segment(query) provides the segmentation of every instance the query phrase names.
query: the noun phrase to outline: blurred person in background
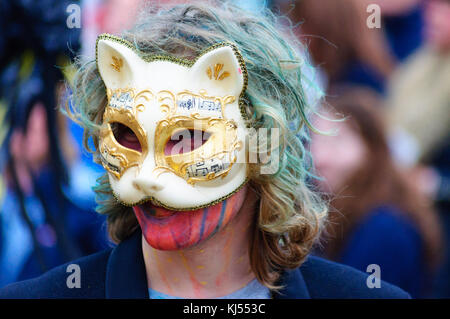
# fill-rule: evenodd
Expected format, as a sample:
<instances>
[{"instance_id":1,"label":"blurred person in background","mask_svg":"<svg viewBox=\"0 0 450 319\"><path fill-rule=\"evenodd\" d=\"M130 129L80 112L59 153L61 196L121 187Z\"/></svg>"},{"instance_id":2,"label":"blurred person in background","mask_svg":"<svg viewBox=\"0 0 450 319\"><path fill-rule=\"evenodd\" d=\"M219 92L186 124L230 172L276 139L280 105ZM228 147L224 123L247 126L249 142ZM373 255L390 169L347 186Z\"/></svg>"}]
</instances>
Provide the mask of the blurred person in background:
<instances>
[{"instance_id":1,"label":"blurred person in background","mask_svg":"<svg viewBox=\"0 0 450 319\"><path fill-rule=\"evenodd\" d=\"M387 1L353 0L324 0L320 1L308 0L279 0L275 2L284 13L300 26L297 29L299 38L309 47L314 62L322 68L328 78L328 83L345 82L368 86L380 92L384 92L386 82L399 61L403 61L406 57L419 47L422 41L421 30L423 22L423 12L420 0L391 0ZM380 28L369 28L367 22L373 12L367 9L370 4L379 4L381 23Z\"/></svg>"},{"instance_id":2,"label":"blurred person in background","mask_svg":"<svg viewBox=\"0 0 450 319\"><path fill-rule=\"evenodd\" d=\"M386 104L391 132L391 138L396 157L408 172L412 183L418 187L420 191L429 195L435 202L440 213L441 221L444 226L446 243L445 262L436 282L435 296L450 298L450 144L450 16L450 0L429 0L425 5L424 45L413 54L395 71L389 84ZM402 140L409 137L411 147L407 148L403 147Z\"/></svg>"},{"instance_id":3,"label":"blurred person in background","mask_svg":"<svg viewBox=\"0 0 450 319\"><path fill-rule=\"evenodd\" d=\"M82 0L82 22L83 26L81 34L82 50L83 58L86 59L92 58L92 52L95 52L95 48L97 36L103 33L120 34L121 31L130 27L136 17L138 8L141 3L149 0L129 0L125 1L121 0Z\"/></svg>"},{"instance_id":4,"label":"blurred person in background","mask_svg":"<svg viewBox=\"0 0 450 319\"><path fill-rule=\"evenodd\" d=\"M277 2L280 6L282 12L286 13L293 23L299 23L299 28L296 28L299 39L306 44L313 60L324 72L329 84L341 81L364 84L381 91L385 80L389 77L396 63L395 57L390 51L388 42L381 29L368 29L366 22L368 15L366 11L367 4L363 1L357 0L324 0L320 1L310 0L293 1L289 0L282 0Z\"/></svg>"},{"instance_id":5,"label":"blurred person in background","mask_svg":"<svg viewBox=\"0 0 450 319\"><path fill-rule=\"evenodd\" d=\"M74 189L71 176L83 176L82 166L77 165L77 146L71 137L64 117L57 112L59 97L64 90L61 84L64 77L60 66L65 64L71 51L78 49L79 29L69 29L66 24L66 7L74 1L0 1L0 96L3 113L1 126L4 138L1 145L0 162L1 175L5 186L3 197L0 201L0 286L16 281L33 277L74 258L97 251L106 246L106 235L102 227L103 219L93 212L93 202L86 203L86 198L80 197L80 189Z\"/></svg>"},{"instance_id":6,"label":"blurred person in background","mask_svg":"<svg viewBox=\"0 0 450 319\"><path fill-rule=\"evenodd\" d=\"M399 286L415 297L425 297L429 291L432 274L438 263L442 246L438 219L428 200L409 185L395 165L390 155L380 111L378 96L371 89L349 86L331 90L328 101L340 116L337 117L327 111L326 116L337 121L318 118L314 126L324 132L336 132L336 136L314 134L311 143L311 149L318 175L323 178L318 187L329 196L331 208L328 230L321 253L329 258L365 271L370 264L378 264L381 269L381 279Z\"/></svg>"}]
</instances>

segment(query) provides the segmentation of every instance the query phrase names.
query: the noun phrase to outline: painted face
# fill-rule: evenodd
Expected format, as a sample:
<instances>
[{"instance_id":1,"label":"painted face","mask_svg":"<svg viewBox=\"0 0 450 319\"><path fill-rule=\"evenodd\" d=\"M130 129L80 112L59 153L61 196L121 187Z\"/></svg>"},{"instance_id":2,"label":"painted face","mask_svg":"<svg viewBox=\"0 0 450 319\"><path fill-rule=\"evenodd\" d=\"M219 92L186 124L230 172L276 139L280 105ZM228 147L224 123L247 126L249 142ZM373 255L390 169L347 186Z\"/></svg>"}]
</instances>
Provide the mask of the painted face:
<instances>
[{"instance_id":1,"label":"painted face","mask_svg":"<svg viewBox=\"0 0 450 319\"><path fill-rule=\"evenodd\" d=\"M247 131L240 102L246 86L247 75L243 59L233 45L226 43L209 48L193 62L166 57L152 57L145 60L139 57L127 41L107 35L101 35L97 43L97 60L98 68L107 89L108 102L103 117L103 128L100 134L99 147L102 163L109 174L109 180L114 194L121 203L134 207L138 219L143 220L143 210L156 221L148 224L149 229L157 229L157 217L173 213L168 211L190 211L182 218L169 217L163 222L175 225L172 229L182 229L184 223L193 223L200 226L203 215L207 215L205 225L210 225L210 219L220 218L222 207L228 206L223 201L238 191L247 182L247 169L244 143ZM210 229L206 227L201 236L208 236ZM201 213L203 207L208 207L209 214ZM189 241L199 240L189 236ZM183 240L174 240L182 245Z\"/></svg>"},{"instance_id":2,"label":"painted face","mask_svg":"<svg viewBox=\"0 0 450 319\"><path fill-rule=\"evenodd\" d=\"M141 227L144 237L149 245L156 249L163 250L179 250L193 246L208 239L221 230L233 219L243 204L246 192L246 186L227 199L219 203L209 207L191 211L178 212L155 206L149 202L133 207L133 209Z\"/></svg>"}]
</instances>

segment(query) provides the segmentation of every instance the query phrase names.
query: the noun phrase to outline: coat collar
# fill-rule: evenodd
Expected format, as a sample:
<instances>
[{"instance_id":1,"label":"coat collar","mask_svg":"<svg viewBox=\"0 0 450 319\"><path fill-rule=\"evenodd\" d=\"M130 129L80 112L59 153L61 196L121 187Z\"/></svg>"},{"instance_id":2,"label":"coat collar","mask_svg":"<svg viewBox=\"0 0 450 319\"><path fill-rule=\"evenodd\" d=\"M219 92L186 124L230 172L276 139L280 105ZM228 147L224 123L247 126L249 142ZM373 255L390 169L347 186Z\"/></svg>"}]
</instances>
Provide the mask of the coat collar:
<instances>
[{"instance_id":1,"label":"coat collar","mask_svg":"<svg viewBox=\"0 0 450 319\"><path fill-rule=\"evenodd\" d=\"M113 249L108 261L106 275L106 298L137 299L149 299L146 273L144 261L142 253L142 235L140 229L133 233L131 237L121 243ZM272 296L276 299L305 299L310 298L308 290L300 269L286 270L282 275L278 283L284 286L279 292L274 292Z\"/></svg>"},{"instance_id":2,"label":"coat collar","mask_svg":"<svg viewBox=\"0 0 450 319\"><path fill-rule=\"evenodd\" d=\"M106 298L139 299L149 299L146 273L144 261L142 253L142 237L140 230L134 232L131 237L121 242L118 246L114 248L109 258L107 266L105 287L106 291Z\"/></svg>"},{"instance_id":3,"label":"coat collar","mask_svg":"<svg viewBox=\"0 0 450 319\"><path fill-rule=\"evenodd\" d=\"M310 295L305 281L300 268L296 268L298 269L286 270L284 271L278 283L283 287L279 292L275 292L272 294L274 299L310 299Z\"/></svg>"}]
</instances>

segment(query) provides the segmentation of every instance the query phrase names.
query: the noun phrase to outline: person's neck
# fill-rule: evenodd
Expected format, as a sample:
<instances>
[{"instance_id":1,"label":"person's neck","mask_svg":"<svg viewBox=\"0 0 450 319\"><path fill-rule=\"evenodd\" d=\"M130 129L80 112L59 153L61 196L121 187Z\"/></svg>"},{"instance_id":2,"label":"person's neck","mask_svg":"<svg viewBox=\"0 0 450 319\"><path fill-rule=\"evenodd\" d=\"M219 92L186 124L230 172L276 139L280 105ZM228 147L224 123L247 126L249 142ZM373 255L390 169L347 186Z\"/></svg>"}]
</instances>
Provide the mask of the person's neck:
<instances>
[{"instance_id":1,"label":"person's neck","mask_svg":"<svg viewBox=\"0 0 450 319\"><path fill-rule=\"evenodd\" d=\"M185 298L215 298L227 295L244 287L256 277L251 270L248 250L249 242L252 233L256 200L246 200L237 215L226 227L209 239L191 248L177 251L164 251L153 249L142 236L143 254L146 268L148 287L164 294Z\"/></svg>"}]
</instances>

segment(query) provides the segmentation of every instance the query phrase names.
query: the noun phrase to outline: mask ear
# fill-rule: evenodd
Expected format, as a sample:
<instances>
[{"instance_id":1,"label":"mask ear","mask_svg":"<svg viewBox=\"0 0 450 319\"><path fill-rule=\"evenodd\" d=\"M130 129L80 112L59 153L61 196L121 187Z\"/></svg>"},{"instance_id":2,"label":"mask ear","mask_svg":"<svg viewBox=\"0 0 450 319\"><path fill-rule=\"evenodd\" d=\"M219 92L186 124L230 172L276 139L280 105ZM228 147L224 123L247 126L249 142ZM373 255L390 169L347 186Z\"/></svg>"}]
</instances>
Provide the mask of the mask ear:
<instances>
[{"instance_id":1,"label":"mask ear","mask_svg":"<svg viewBox=\"0 0 450 319\"><path fill-rule=\"evenodd\" d=\"M192 82L194 83L198 83L198 89L205 89L208 94L220 96L231 95L238 97L245 88L247 79L247 76L244 62L239 52L230 45L226 45L208 52L199 57L199 58L191 68Z\"/></svg>"},{"instance_id":2,"label":"mask ear","mask_svg":"<svg viewBox=\"0 0 450 319\"><path fill-rule=\"evenodd\" d=\"M139 67L143 61L133 50L126 46L125 41L106 34L98 36L96 50L97 66L106 87L110 89L124 88L129 87L134 87L134 78L140 68Z\"/></svg>"}]
</instances>

